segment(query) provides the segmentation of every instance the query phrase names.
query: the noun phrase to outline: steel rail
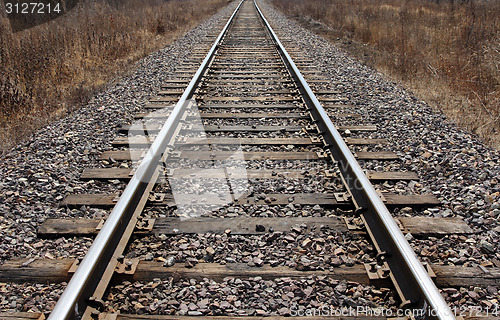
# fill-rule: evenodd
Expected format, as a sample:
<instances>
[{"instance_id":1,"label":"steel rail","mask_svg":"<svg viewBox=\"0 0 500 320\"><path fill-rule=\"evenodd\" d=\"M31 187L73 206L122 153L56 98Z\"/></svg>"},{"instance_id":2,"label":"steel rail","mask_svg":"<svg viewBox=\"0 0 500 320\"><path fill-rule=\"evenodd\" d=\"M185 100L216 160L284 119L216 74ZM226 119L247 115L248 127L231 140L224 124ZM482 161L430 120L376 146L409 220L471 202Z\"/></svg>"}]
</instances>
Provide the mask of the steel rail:
<instances>
[{"instance_id":1,"label":"steel rail","mask_svg":"<svg viewBox=\"0 0 500 320\"><path fill-rule=\"evenodd\" d=\"M386 258L392 274L406 297L410 300L412 306L420 309L424 314L415 318L420 319L429 319L452 320L456 319L425 269L416 256L400 229L395 222L387 208L360 166L308 84L275 33L261 11L255 0L253 0L256 8L285 63L298 84L300 90L316 121L318 126L323 134L326 142L339 165L344 179L347 183L357 205L363 215L381 250L387 252Z\"/></svg>"},{"instance_id":2,"label":"steel rail","mask_svg":"<svg viewBox=\"0 0 500 320\"><path fill-rule=\"evenodd\" d=\"M221 42L228 30L244 0L242 0L237 7L216 39L213 45L166 121L117 203L76 271L49 316L48 320L79 319L88 306L88 300L92 295L102 274L112 258L112 253L116 245L120 240L124 231L128 225L128 221L136 206L142 196L142 192L157 169L162 155L166 150L168 141L173 135L176 125L186 108L200 80L213 58Z\"/></svg>"}]
</instances>

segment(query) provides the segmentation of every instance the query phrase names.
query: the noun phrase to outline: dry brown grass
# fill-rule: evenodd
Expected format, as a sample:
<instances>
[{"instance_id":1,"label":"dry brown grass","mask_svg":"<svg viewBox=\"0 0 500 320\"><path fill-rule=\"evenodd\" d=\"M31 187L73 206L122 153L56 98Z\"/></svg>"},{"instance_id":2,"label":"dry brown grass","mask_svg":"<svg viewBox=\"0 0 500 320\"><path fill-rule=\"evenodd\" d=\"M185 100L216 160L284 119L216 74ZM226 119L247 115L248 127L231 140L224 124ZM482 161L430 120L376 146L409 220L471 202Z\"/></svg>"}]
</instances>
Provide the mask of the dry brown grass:
<instances>
[{"instance_id":1,"label":"dry brown grass","mask_svg":"<svg viewBox=\"0 0 500 320\"><path fill-rule=\"evenodd\" d=\"M500 147L500 18L500 1L487 0L350 0L272 0L273 4L289 15L333 40L337 41L346 49L362 60L394 78L401 81L423 99L441 110L453 120L477 134L493 146Z\"/></svg>"},{"instance_id":2,"label":"dry brown grass","mask_svg":"<svg viewBox=\"0 0 500 320\"><path fill-rule=\"evenodd\" d=\"M0 153L39 127L56 118L62 116L80 106L97 90L114 77L123 72L136 61L173 41L178 36L227 4L228 0L94 0L82 0L77 8L65 15L47 24L13 34L6 18L0 17Z\"/></svg>"}]
</instances>

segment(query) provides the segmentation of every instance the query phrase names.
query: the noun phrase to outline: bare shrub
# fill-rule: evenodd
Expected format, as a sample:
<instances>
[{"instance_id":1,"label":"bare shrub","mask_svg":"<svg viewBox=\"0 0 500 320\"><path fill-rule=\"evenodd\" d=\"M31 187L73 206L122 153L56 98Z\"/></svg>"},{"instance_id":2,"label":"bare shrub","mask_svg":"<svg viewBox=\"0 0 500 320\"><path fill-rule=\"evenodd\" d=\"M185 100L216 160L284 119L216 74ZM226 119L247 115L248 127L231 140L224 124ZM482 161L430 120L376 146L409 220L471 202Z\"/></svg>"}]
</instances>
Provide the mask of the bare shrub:
<instances>
[{"instance_id":1,"label":"bare shrub","mask_svg":"<svg viewBox=\"0 0 500 320\"><path fill-rule=\"evenodd\" d=\"M227 0L82 0L78 6L67 14L46 24L13 34L5 15L0 17L0 151L5 150L40 126L77 108L108 81L136 61L148 54L172 42L178 35L192 27L227 4Z\"/></svg>"},{"instance_id":2,"label":"bare shrub","mask_svg":"<svg viewBox=\"0 0 500 320\"><path fill-rule=\"evenodd\" d=\"M500 77L500 1L478 0L338 0L270 0L274 5L307 26L311 26L310 19L318 21L328 26L328 30L316 30L331 39L339 37L352 41L353 45L341 46L360 58L367 55L373 56L370 63L378 69L397 79L401 80L418 95L440 109L457 122L478 134L486 141L500 148L500 93L499 89ZM355 46L356 42L368 46Z\"/></svg>"}]
</instances>

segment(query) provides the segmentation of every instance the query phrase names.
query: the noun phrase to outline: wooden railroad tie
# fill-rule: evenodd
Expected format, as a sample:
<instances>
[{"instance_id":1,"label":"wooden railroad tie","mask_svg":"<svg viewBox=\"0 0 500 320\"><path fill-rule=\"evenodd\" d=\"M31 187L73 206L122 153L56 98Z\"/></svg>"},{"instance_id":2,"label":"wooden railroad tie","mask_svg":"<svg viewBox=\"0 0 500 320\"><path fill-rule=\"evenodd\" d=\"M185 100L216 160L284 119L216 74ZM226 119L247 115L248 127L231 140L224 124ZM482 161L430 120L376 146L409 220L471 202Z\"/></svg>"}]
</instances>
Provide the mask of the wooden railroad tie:
<instances>
[{"instance_id":1,"label":"wooden railroad tie","mask_svg":"<svg viewBox=\"0 0 500 320\"><path fill-rule=\"evenodd\" d=\"M133 281L147 282L156 279L194 279L201 280L205 278L220 281L227 277L243 279L258 277L269 280L283 278L301 279L310 276L325 276L333 279L351 281L363 284L373 284L379 287L391 287L389 279L371 280L363 264L350 267L343 266L334 268L333 271L326 270L310 271L301 271L283 266L272 267L268 265L260 267L251 267L244 263L231 263L224 265L216 263L199 263L191 268L186 268L182 262L166 268L162 261L139 261L133 274L125 273L114 273L113 283L117 284L126 281L135 282ZM75 259L18 259L5 262L0 268L0 282L31 283L59 283L69 281L72 274L70 270L75 263ZM477 286L481 287L498 286L500 279L500 268L496 267L485 268L457 266L431 265L431 269L436 276L434 280L437 286L443 288Z\"/></svg>"},{"instance_id":2,"label":"wooden railroad tie","mask_svg":"<svg viewBox=\"0 0 500 320\"><path fill-rule=\"evenodd\" d=\"M255 205L259 204L274 205L286 205L289 203L300 205L310 205L345 206L351 207L354 205L350 202L339 202L333 194L310 194L267 194L268 198L275 199L268 203L264 200L244 196L238 199L233 205ZM85 206L106 208L115 206L118 194L73 194L67 196L59 205L71 208ZM440 205L440 201L433 194L413 195L402 195L387 193L381 195L385 204L390 207L424 207ZM172 196L167 196L160 202L150 202L149 205L170 206L175 206L177 202L180 204L205 205L210 204L223 205L231 202L227 200L231 196L227 195L227 199L220 199L218 194L207 194L194 197L189 193L184 195L176 195L175 202ZM209 203L207 199L211 199Z\"/></svg>"},{"instance_id":3,"label":"wooden railroad tie","mask_svg":"<svg viewBox=\"0 0 500 320\"><path fill-rule=\"evenodd\" d=\"M304 179L311 176L329 176L328 172L325 173L305 170L269 169L248 169L237 167L224 167L226 168L194 169L171 169L166 172L168 180L177 179L198 179L202 178L219 179L281 179L285 178L292 179ZM79 178L83 180L129 180L134 173L134 169L120 168L86 168ZM372 181L409 180L419 180L415 172L369 172L365 175Z\"/></svg>"},{"instance_id":4,"label":"wooden railroad tie","mask_svg":"<svg viewBox=\"0 0 500 320\"><path fill-rule=\"evenodd\" d=\"M307 230L318 230L322 227L336 232L343 233L350 231L364 233L364 228L337 217L276 217L272 218L262 217L239 216L237 217L223 218L201 217L183 220L175 217L158 218L141 221L141 227L135 233L140 234L170 235L185 234L198 234L213 233L222 234L229 230L235 235L245 235L268 234L271 229L276 232L287 232L296 225L304 225ZM401 217L395 219L404 233L409 232L416 237L439 236L458 234L473 234L472 229L460 218L455 217L449 218L417 217ZM71 218L56 219L51 218L46 220L38 229L38 237L51 238L63 236L93 236L98 233L103 223L103 219Z\"/></svg>"}]
</instances>

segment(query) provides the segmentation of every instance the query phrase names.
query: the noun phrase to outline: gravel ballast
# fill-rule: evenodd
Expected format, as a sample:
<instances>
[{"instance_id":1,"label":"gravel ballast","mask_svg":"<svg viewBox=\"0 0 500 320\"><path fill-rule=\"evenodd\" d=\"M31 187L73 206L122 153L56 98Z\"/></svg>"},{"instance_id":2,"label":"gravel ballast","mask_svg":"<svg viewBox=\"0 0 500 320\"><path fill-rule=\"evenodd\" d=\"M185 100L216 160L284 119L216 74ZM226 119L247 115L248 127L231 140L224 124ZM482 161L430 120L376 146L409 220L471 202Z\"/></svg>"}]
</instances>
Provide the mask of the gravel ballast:
<instances>
[{"instance_id":1,"label":"gravel ballast","mask_svg":"<svg viewBox=\"0 0 500 320\"><path fill-rule=\"evenodd\" d=\"M450 121L441 113L417 98L411 93L372 69L361 64L323 38L305 29L276 10L265 1L259 1L262 10L279 37L293 39L293 46L302 48L301 56L309 56L332 83L327 88L341 90L341 97L346 97L353 107L340 112L354 112L363 116L361 120L356 122L351 119L335 121L337 125L360 124L377 124L377 133L370 133L370 138L385 138L390 141L383 149L395 151L400 158L399 163L370 161L361 164L363 168L378 171L390 168L417 172L420 178L418 182L385 183L380 189L403 194L417 194L432 193L438 197L442 206L420 210L405 208L393 211L397 216L461 217L474 230L474 234L425 239L416 239L407 234L407 239L423 261L468 267L473 266L500 266L500 224L500 153L484 144L475 136L460 128ZM468 307L484 307L498 304L499 292L497 287L475 288L444 289L445 299L453 306ZM358 146L351 149L358 151L379 151Z\"/></svg>"},{"instance_id":2,"label":"gravel ballast","mask_svg":"<svg viewBox=\"0 0 500 320\"><path fill-rule=\"evenodd\" d=\"M96 181L84 182L78 179L84 168L97 167L101 166L98 156L102 151L111 149L111 142L117 135L117 128L123 124L132 121L134 114L141 112L149 99L155 95L163 83L175 70L182 61L189 58L192 50L199 46L208 34L218 34L237 4L233 2L219 12L190 31L167 47L146 57L136 64L130 74L112 84L101 93L97 94L89 103L65 118L61 119L38 131L14 148L3 157L0 166L0 264L15 258L44 258L48 259L81 257L88 249L92 243L92 238L66 238L42 240L37 238L36 230L45 219L72 217L100 218L107 214L106 210L90 208L72 209L59 207L59 203L67 194L78 193L107 193L120 192L127 185L123 182L103 183ZM39 284L33 285L1 284L0 289L1 296L0 311L50 311L65 285L57 285L57 289L50 296L42 294L44 298L36 297L53 286Z\"/></svg>"},{"instance_id":3,"label":"gravel ballast","mask_svg":"<svg viewBox=\"0 0 500 320\"><path fill-rule=\"evenodd\" d=\"M306 30L274 9L264 1L259 1L262 10L280 38L293 38L294 46L303 49L301 55L311 58L323 75L332 80L331 89L339 89L353 106L340 112L356 112L364 117L360 120L339 118L336 124L376 124L377 131L368 135L373 138L385 138L390 141L384 150L392 150L400 156L400 161L372 161L361 163L364 169L380 171L386 169L416 171L421 179L418 183L409 182L385 183L379 186L382 190L406 194L434 193L442 203L440 207L418 210L407 208L395 211L396 216L462 217L476 233L467 235L428 239L407 238L422 260L434 263L467 266L495 266L500 259L500 224L500 154L482 143L474 136L451 123L441 114L377 72L361 64L322 38ZM103 167L97 156L103 151L111 149L111 142L116 136L116 128L132 120L135 113L143 111L144 104L159 90L162 83L209 33L214 34L238 3L234 2L166 48L143 59L131 74L111 85L75 113L44 128L10 151L1 161L0 173L0 264L12 258L72 258L82 256L93 242L91 238L66 238L43 240L36 237L37 227L47 218L81 217L100 218L107 214L107 210L88 208L70 209L57 206L65 195L75 193L109 193L122 191L126 184L122 182L108 183L95 181L83 182L78 178L85 167ZM298 280L280 279L270 281L254 278L247 281L228 279L218 283L206 279L200 282L167 280L148 283L126 283L110 290L117 300L107 306L110 311L191 315L215 314L234 315L289 315L292 304L305 308L300 300L304 297L318 306L328 304L340 307L359 304L373 307L395 308L396 303L390 294L371 287L320 278ZM220 263L241 262L256 265L276 261L280 265L295 267L302 257L297 255L287 260L294 247L283 248L283 252L268 252L260 248L259 243L267 239L262 236L249 237L244 240L231 236L235 242L222 241L213 259ZM0 284L0 311L50 311L65 285L60 283L49 295L39 295L53 286L22 284ZM150 257L147 250L154 239L148 238L132 243L136 255L146 259L173 256L183 264L187 258L197 259L205 254L209 244L206 240L215 235L173 236L172 242L162 247L157 256ZM500 298L497 287L444 289L443 293L448 302L457 306L489 305ZM328 269L336 264L310 252L304 256L312 269ZM333 233L323 232L328 246L348 250L350 245ZM198 242L198 247L178 250L177 244ZM261 185L257 191L275 190L279 187L270 183ZM277 216L286 216L287 208L278 208ZM358 151L374 151L365 147L352 147ZM263 289L269 288L265 297L257 297ZM252 259L244 251L258 252ZM210 124L221 124L220 120L209 120ZM246 301L238 296L246 290ZM231 216L225 207L221 215ZM348 265L347 261L340 261L338 265ZM322 192L322 186L312 186ZM210 297L205 294L214 291L214 295ZM328 300L334 295L337 301ZM364 246L370 246L356 238Z\"/></svg>"},{"instance_id":4,"label":"gravel ballast","mask_svg":"<svg viewBox=\"0 0 500 320\"><path fill-rule=\"evenodd\" d=\"M262 10L279 36L285 37L293 33L294 46L302 48L302 55L310 57L326 77L332 80L332 86L340 88L343 97L347 97L350 104L354 105L353 111L363 115L362 124L377 124L377 131L370 134L371 138L385 138L390 141L383 149L397 152L400 161L369 161L361 164L366 169L379 171L385 169L408 171L415 171L421 179L416 186L413 182L409 188L407 182L386 183L390 191L411 191L419 193L433 193L440 199L442 206L428 210L408 210L396 211L396 214L422 215L434 217L462 217L480 237L485 237L494 242L495 250L499 245L498 239L500 211L500 155L498 151L488 147L471 134L461 129L451 122L440 112L433 109L424 102L417 99L411 93L374 70L364 66L324 39L303 28L274 9L265 2L261 2ZM493 254L491 258L500 258L500 254ZM361 151L364 147L358 147L357 151ZM352 137L362 136L357 134Z\"/></svg>"}]
</instances>

